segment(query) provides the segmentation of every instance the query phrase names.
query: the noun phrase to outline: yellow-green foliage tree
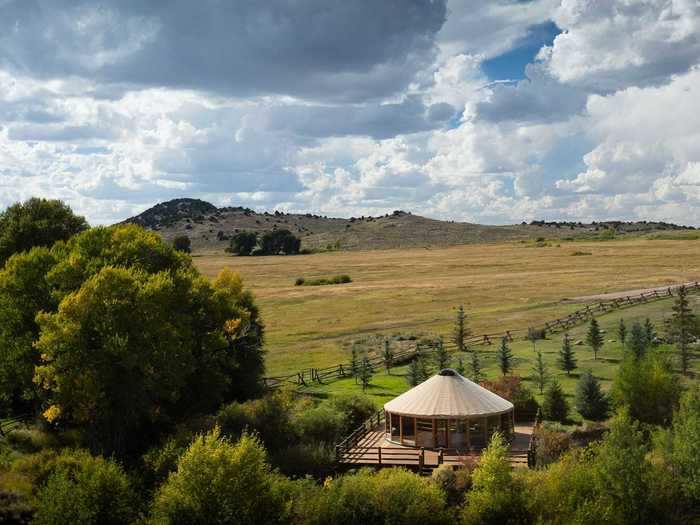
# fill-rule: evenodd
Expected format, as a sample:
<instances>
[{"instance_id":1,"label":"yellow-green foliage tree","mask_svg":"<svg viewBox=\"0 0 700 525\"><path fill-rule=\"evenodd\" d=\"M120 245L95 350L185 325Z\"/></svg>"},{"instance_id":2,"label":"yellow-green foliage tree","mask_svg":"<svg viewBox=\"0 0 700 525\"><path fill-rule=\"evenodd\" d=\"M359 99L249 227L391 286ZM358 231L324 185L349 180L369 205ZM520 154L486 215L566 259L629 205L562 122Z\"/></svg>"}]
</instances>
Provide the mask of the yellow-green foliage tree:
<instances>
[{"instance_id":1,"label":"yellow-green foliage tree","mask_svg":"<svg viewBox=\"0 0 700 525\"><path fill-rule=\"evenodd\" d=\"M131 224L107 228L93 228L53 247L50 252L40 248L12 257L0 275L0 307L15 311L19 320L8 333L0 328L0 348L15 344L13 367L24 371L20 383L2 393L13 395L24 390L32 391L36 398L46 399L43 413L47 420L84 428L94 449L116 452L128 451L133 445L146 446L142 436L194 412L211 411L225 400L244 399L257 392L263 368L262 342L263 330L256 306L237 274L225 269L213 283L198 274L188 255L177 252L154 234ZM0 355L0 371L8 364ZM34 369L34 385L26 372ZM25 332L26 336L18 339L11 336Z\"/></svg>"},{"instance_id":2,"label":"yellow-green foliage tree","mask_svg":"<svg viewBox=\"0 0 700 525\"><path fill-rule=\"evenodd\" d=\"M363 470L354 475L346 475L327 482L316 500L308 502L307 522L314 525L346 525L384 523L408 524L415 523L434 525L450 523L445 494L438 484L402 469L385 469L375 474L368 470Z\"/></svg>"},{"instance_id":3,"label":"yellow-green foliage tree","mask_svg":"<svg viewBox=\"0 0 700 525\"><path fill-rule=\"evenodd\" d=\"M519 485L518 480L514 478L508 458L509 445L501 433L496 433L483 453L476 468L472 474L472 491L468 493L462 513L462 521L465 525L476 524L525 523L529 522L527 513L522 496L522 489Z\"/></svg>"},{"instance_id":4,"label":"yellow-green foliage tree","mask_svg":"<svg viewBox=\"0 0 700 525\"><path fill-rule=\"evenodd\" d=\"M265 450L256 438L245 435L235 444L220 436L216 427L212 432L196 438L179 460L176 472L172 473L155 495L151 517L151 523L162 525L189 524L209 524L213 525L259 523L272 524L282 522L284 513L284 497L275 485L283 482L270 468Z\"/></svg>"},{"instance_id":5,"label":"yellow-green foliage tree","mask_svg":"<svg viewBox=\"0 0 700 525\"><path fill-rule=\"evenodd\" d=\"M68 206L59 200L49 200L41 198L31 198L24 202L14 204L0 214L0 267L11 255L25 251L37 246L50 247L57 241L65 241L75 234L87 229L88 225L84 218L74 214Z\"/></svg>"}]
</instances>

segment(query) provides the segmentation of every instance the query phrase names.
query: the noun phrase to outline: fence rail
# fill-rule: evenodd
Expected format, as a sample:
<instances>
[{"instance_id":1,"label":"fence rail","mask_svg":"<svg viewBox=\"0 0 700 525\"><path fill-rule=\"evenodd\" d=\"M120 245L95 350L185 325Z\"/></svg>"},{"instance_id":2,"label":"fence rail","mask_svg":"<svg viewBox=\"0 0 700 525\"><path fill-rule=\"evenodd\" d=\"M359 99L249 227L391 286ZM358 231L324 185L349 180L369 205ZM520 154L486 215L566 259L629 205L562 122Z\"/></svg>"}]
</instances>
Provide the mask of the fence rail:
<instances>
[{"instance_id":1,"label":"fence rail","mask_svg":"<svg viewBox=\"0 0 700 525\"><path fill-rule=\"evenodd\" d=\"M602 314L617 310L671 297L680 286L684 286L690 293L700 291L700 281L680 285L669 286L664 291L654 290L634 295L628 295L623 297L597 301L560 318L545 322L543 326L537 328L547 333L556 333L566 331L577 325L584 323L597 314ZM321 384L325 381L348 377L352 377L352 366L349 362L322 368L306 368L285 376L267 377L263 379L267 389L274 389L285 385L304 386L315 383ZM515 329L501 332L473 335L465 339L465 346L475 346L490 345L505 337L510 341L514 340L516 336L526 336L529 329ZM415 348L403 350L394 354L394 363L412 359L420 354L428 354L435 351L437 345L416 343ZM374 367L382 367L385 363L382 356L374 356L369 358L369 362ZM448 341L443 343L447 349L453 351L457 349L457 345L453 342Z\"/></svg>"},{"instance_id":2,"label":"fence rail","mask_svg":"<svg viewBox=\"0 0 700 525\"><path fill-rule=\"evenodd\" d=\"M23 414L10 418L4 419L0 421L0 437L4 437L11 432L16 429L24 423L30 420L33 417L29 414Z\"/></svg>"}]
</instances>

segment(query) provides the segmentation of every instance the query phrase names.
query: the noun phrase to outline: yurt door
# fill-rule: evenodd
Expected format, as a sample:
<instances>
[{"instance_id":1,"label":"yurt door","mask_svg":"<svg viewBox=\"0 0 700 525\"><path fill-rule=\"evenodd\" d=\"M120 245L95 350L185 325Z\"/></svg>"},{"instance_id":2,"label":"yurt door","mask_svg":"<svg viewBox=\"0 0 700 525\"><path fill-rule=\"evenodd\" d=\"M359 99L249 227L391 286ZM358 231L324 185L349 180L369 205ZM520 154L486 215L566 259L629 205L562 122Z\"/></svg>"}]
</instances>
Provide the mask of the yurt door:
<instances>
[{"instance_id":1,"label":"yurt door","mask_svg":"<svg viewBox=\"0 0 700 525\"><path fill-rule=\"evenodd\" d=\"M448 430L447 420L437 419L436 422L436 448L448 448L447 435L447 428Z\"/></svg>"}]
</instances>

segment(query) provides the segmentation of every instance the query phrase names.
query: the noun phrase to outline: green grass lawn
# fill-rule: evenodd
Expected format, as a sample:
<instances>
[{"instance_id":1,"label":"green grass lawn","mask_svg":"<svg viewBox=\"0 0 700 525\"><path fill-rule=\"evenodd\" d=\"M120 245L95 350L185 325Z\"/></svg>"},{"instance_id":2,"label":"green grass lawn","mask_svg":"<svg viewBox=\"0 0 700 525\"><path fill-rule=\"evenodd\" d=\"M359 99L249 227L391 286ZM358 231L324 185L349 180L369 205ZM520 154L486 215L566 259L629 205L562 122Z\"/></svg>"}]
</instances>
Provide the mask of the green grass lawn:
<instances>
[{"instance_id":1,"label":"green grass lawn","mask_svg":"<svg viewBox=\"0 0 700 525\"><path fill-rule=\"evenodd\" d=\"M605 343L596 360L591 349L584 342L588 325L579 326L569 332L573 342L584 341L583 345L573 345L578 367L570 376L558 369L557 362L564 334L553 334L535 344L538 350L542 352L550 377L559 381L572 406L576 383L581 372L589 369L599 379L604 390L609 391L623 355L623 348L617 337L617 327L620 317L626 321L628 332L634 321L643 322L647 316L651 319L659 333L663 333L663 319L670 317L673 300L663 300L656 302L637 306L598 317L601 328L606 331L604 335ZM376 370L371 382L365 393L378 407L410 388L406 378L408 366L393 368L390 375L384 370ZM513 374L521 376L540 402L542 398L532 377L535 354L531 342L516 339L509 345L515 357ZM356 383L354 378L346 378L301 388L300 392L321 397L327 397L362 393L362 385ZM498 343L487 346L476 346L484 375L488 379L495 379L500 375L497 356ZM677 364L676 348L669 345L659 345L652 351L666 354ZM700 352L696 349L693 361L693 377L700 373ZM452 366L455 366L459 357L463 358L468 377L469 354L453 354ZM700 297L692 296L691 303L697 309L700 304ZM572 412L572 420L577 421L582 420L578 414ZM436 371L434 365L430 371Z\"/></svg>"}]
</instances>

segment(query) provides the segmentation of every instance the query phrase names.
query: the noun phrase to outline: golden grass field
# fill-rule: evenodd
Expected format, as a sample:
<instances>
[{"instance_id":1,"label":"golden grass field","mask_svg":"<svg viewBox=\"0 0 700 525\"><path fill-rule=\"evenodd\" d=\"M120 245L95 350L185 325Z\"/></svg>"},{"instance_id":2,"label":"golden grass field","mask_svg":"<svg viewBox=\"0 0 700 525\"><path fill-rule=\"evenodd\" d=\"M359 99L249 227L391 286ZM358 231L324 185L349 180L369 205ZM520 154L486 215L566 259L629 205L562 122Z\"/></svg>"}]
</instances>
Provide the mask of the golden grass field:
<instances>
[{"instance_id":1,"label":"golden grass field","mask_svg":"<svg viewBox=\"0 0 700 525\"><path fill-rule=\"evenodd\" d=\"M359 252L340 252L282 257L236 257L225 255L196 256L194 260L199 270L211 278L225 266L240 272L246 285L254 292L267 327L268 375L276 375L310 366L329 366L348 359L347 351L341 344L359 336L375 333L409 333L434 332L446 335L450 332L456 306L464 303L474 333L496 332L536 325L579 307L561 300L592 294L652 287L700 279L700 240L651 240L638 238L612 241L554 241L551 246L538 247L534 242L515 242L495 244L476 244L434 249L421 248ZM350 284L323 286L293 286L297 277L313 278L334 276L348 273L354 281ZM587 252L591 255L573 256L573 252Z\"/></svg>"}]
</instances>

